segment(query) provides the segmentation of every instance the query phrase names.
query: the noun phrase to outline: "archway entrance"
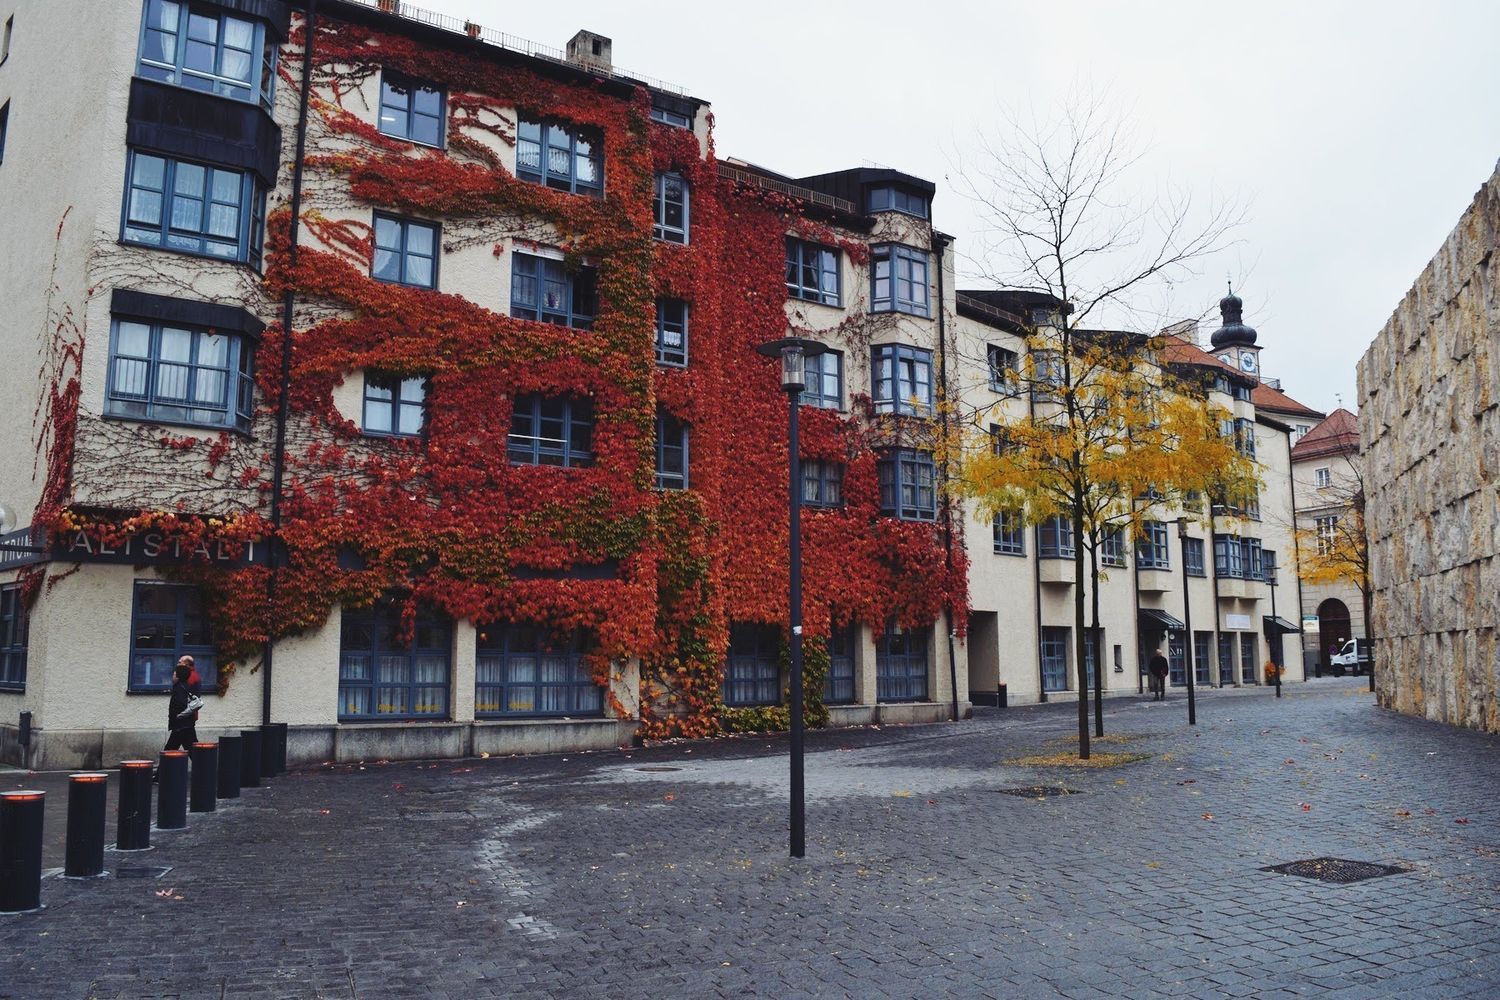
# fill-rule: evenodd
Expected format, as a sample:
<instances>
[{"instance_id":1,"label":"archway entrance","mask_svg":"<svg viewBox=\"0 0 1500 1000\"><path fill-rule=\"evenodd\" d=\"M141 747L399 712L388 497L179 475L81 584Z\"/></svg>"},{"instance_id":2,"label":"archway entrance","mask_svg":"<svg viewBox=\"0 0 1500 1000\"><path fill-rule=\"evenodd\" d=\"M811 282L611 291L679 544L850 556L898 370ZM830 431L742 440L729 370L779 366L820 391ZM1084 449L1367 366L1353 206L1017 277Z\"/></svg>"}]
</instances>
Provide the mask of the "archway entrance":
<instances>
[{"instance_id":1,"label":"archway entrance","mask_svg":"<svg viewBox=\"0 0 1500 1000\"><path fill-rule=\"evenodd\" d=\"M1330 671L1330 659L1332 647L1340 645L1352 635L1348 608L1342 601L1330 598L1319 604L1317 612L1319 618L1318 661L1324 671Z\"/></svg>"}]
</instances>

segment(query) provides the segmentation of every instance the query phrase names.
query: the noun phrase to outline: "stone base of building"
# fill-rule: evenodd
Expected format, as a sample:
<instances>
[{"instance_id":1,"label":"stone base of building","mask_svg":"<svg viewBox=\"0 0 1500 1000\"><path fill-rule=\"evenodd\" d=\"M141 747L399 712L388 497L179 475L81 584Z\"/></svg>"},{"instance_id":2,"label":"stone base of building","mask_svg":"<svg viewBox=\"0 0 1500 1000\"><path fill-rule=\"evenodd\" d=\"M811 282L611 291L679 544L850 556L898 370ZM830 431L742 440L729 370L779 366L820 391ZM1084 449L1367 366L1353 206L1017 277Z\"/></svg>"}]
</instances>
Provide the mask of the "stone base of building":
<instances>
[{"instance_id":1,"label":"stone base of building","mask_svg":"<svg viewBox=\"0 0 1500 1000\"><path fill-rule=\"evenodd\" d=\"M924 724L947 721L952 718L952 702L918 702L914 703L887 703L872 705L849 705L829 706L830 727L845 727L875 724L896 725ZM972 718L972 704L967 701L959 701L959 718Z\"/></svg>"}]
</instances>

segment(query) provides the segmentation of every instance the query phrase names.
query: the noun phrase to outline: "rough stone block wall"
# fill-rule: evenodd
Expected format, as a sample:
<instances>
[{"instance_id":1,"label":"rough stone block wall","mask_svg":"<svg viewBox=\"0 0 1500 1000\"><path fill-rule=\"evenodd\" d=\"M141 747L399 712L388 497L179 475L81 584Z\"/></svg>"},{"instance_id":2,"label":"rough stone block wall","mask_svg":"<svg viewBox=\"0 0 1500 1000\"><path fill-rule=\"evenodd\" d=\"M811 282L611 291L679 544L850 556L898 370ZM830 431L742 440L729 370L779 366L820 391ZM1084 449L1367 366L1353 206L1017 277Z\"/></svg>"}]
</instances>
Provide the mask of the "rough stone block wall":
<instances>
[{"instance_id":1,"label":"rough stone block wall","mask_svg":"<svg viewBox=\"0 0 1500 1000\"><path fill-rule=\"evenodd\" d=\"M1500 244L1500 166L1495 171L1358 364L1359 419L1367 497L1366 517L1374 591L1372 613L1378 698L1382 706L1452 724L1500 732L1500 512Z\"/></svg>"}]
</instances>

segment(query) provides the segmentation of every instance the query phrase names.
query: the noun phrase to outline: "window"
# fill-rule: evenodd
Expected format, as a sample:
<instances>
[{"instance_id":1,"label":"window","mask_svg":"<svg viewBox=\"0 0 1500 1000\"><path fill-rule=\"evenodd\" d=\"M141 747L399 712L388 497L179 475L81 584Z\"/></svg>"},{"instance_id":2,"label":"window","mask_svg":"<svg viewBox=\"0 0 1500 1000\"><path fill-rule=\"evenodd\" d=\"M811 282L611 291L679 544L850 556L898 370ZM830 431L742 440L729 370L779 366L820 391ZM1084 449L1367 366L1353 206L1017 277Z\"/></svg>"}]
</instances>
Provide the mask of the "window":
<instances>
[{"instance_id":1,"label":"window","mask_svg":"<svg viewBox=\"0 0 1500 1000\"><path fill-rule=\"evenodd\" d=\"M855 626L851 625L833 628L828 640L829 668L823 694L824 704L849 704L855 701L855 669L854 664Z\"/></svg>"},{"instance_id":2,"label":"window","mask_svg":"<svg viewBox=\"0 0 1500 1000\"><path fill-rule=\"evenodd\" d=\"M1019 511L1001 511L996 516L993 523L994 541L994 553L1000 554L1024 556L1025 552L1024 540L1025 536L1023 517Z\"/></svg>"},{"instance_id":3,"label":"window","mask_svg":"<svg viewBox=\"0 0 1500 1000\"><path fill-rule=\"evenodd\" d=\"M1237 401L1251 402L1252 398L1252 388L1245 385L1236 383L1233 387L1233 398Z\"/></svg>"},{"instance_id":4,"label":"window","mask_svg":"<svg viewBox=\"0 0 1500 1000\"><path fill-rule=\"evenodd\" d=\"M842 488L843 484L844 466L835 462L818 460L803 460L801 466L803 483L802 506L837 508L843 505Z\"/></svg>"},{"instance_id":5,"label":"window","mask_svg":"<svg viewBox=\"0 0 1500 1000\"><path fill-rule=\"evenodd\" d=\"M1063 691L1067 689L1068 652L1070 629L1063 627L1045 627L1041 629L1040 648L1043 690L1048 691Z\"/></svg>"},{"instance_id":6,"label":"window","mask_svg":"<svg viewBox=\"0 0 1500 1000\"><path fill-rule=\"evenodd\" d=\"M1331 486L1331 469L1326 467L1315 468L1315 485L1320 488Z\"/></svg>"},{"instance_id":7,"label":"window","mask_svg":"<svg viewBox=\"0 0 1500 1000\"><path fill-rule=\"evenodd\" d=\"M1335 515L1316 517L1315 526L1317 541L1317 548L1319 556L1328 556L1337 548L1339 518Z\"/></svg>"},{"instance_id":8,"label":"window","mask_svg":"<svg viewBox=\"0 0 1500 1000\"><path fill-rule=\"evenodd\" d=\"M1206 573L1204 558L1204 543L1202 539L1188 538L1184 540L1184 558L1187 574L1191 576L1204 577Z\"/></svg>"},{"instance_id":9,"label":"window","mask_svg":"<svg viewBox=\"0 0 1500 1000\"><path fill-rule=\"evenodd\" d=\"M877 700L882 702L928 701L928 650L931 634L931 628L902 629L891 623L876 640L876 666Z\"/></svg>"},{"instance_id":10,"label":"window","mask_svg":"<svg viewBox=\"0 0 1500 1000\"><path fill-rule=\"evenodd\" d=\"M380 91L379 131L385 135L433 147L441 147L443 143L445 115L445 94L441 88L405 77L386 70L382 76ZM518 151L522 144L518 138Z\"/></svg>"},{"instance_id":11,"label":"window","mask_svg":"<svg viewBox=\"0 0 1500 1000\"><path fill-rule=\"evenodd\" d=\"M786 240L786 284L789 295L795 298L837 307L841 305L840 256L837 250L788 236Z\"/></svg>"},{"instance_id":12,"label":"window","mask_svg":"<svg viewBox=\"0 0 1500 1000\"><path fill-rule=\"evenodd\" d=\"M1087 689L1091 691L1095 689L1096 683L1095 671L1098 660L1098 634L1092 629L1087 629L1084 634L1084 653Z\"/></svg>"},{"instance_id":13,"label":"window","mask_svg":"<svg viewBox=\"0 0 1500 1000\"><path fill-rule=\"evenodd\" d=\"M800 398L800 404L835 410L842 410L842 388L843 352L829 350L805 359L805 388Z\"/></svg>"},{"instance_id":14,"label":"window","mask_svg":"<svg viewBox=\"0 0 1500 1000\"><path fill-rule=\"evenodd\" d=\"M382 719L447 718L451 646L451 624L432 609L418 605L410 636L403 636L401 605L393 600L380 600L369 608L343 610L341 631L338 716L341 722Z\"/></svg>"},{"instance_id":15,"label":"window","mask_svg":"<svg viewBox=\"0 0 1500 1000\"><path fill-rule=\"evenodd\" d=\"M1311 431L1311 425L1307 424L1297 424L1295 427L1295 438L1299 439Z\"/></svg>"},{"instance_id":16,"label":"window","mask_svg":"<svg viewBox=\"0 0 1500 1000\"><path fill-rule=\"evenodd\" d=\"M512 256L511 316L579 329L591 331L597 308L596 273L590 266L569 270L562 260L516 252Z\"/></svg>"},{"instance_id":17,"label":"window","mask_svg":"<svg viewBox=\"0 0 1500 1000\"><path fill-rule=\"evenodd\" d=\"M1263 580L1264 563L1261 540L1256 538L1242 538L1241 543L1241 563L1246 580Z\"/></svg>"},{"instance_id":18,"label":"window","mask_svg":"<svg viewBox=\"0 0 1500 1000\"><path fill-rule=\"evenodd\" d=\"M653 105L650 114L650 119L670 126L687 129L692 128L692 122L689 116L680 112L655 105Z\"/></svg>"},{"instance_id":19,"label":"window","mask_svg":"<svg viewBox=\"0 0 1500 1000\"><path fill-rule=\"evenodd\" d=\"M936 520L935 471L933 457L929 452L906 449L890 451L878 461L878 472L882 515L911 520Z\"/></svg>"},{"instance_id":20,"label":"window","mask_svg":"<svg viewBox=\"0 0 1500 1000\"><path fill-rule=\"evenodd\" d=\"M476 669L475 718L559 716L597 716L603 714L604 693L583 658L586 634L577 630L558 638L533 625L519 624L479 625L476 635Z\"/></svg>"},{"instance_id":21,"label":"window","mask_svg":"<svg viewBox=\"0 0 1500 1000\"><path fill-rule=\"evenodd\" d=\"M1137 553L1137 568L1142 569L1156 569L1165 570L1170 569L1170 558L1167 527L1165 523L1157 521L1145 521L1142 526L1141 534L1136 543Z\"/></svg>"},{"instance_id":22,"label":"window","mask_svg":"<svg viewBox=\"0 0 1500 1000\"><path fill-rule=\"evenodd\" d=\"M1210 685L1212 664L1211 655L1213 636L1212 632L1199 631L1194 633L1194 671L1195 683L1199 685Z\"/></svg>"},{"instance_id":23,"label":"window","mask_svg":"<svg viewBox=\"0 0 1500 1000\"><path fill-rule=\"evenodd\" d=\"M874 383L874 404L877 412L929 416L932 412L932 351L901 345L881 345L872 349L872 368Z\"/></svg>"},{"instance_id":24,"label":"window","mask_svg":"<svg viewBox=\"0 0 1500 1000\"><path fill-rule=\"evenodd\" d=\"M27 671L28 615L23 603L20 585L12 584L0 588L0 690L24 690Z\"/></svg>"},{"instance_id":25,"label":"window","mask_svg":"<svg viewBox=\"0 0 1500 1000\"><path fill-rule=\"evenodd\" d=\"M1010 429L997 424L991 424L988 429L992 454L998 456L1014 453L1018 446Z\"/></svg>"},{"instance_id":26,"label":"window","mask_svg":"<svg viewBox=\"0 0 1500 1000\"><path fill-rule=\"evenodd\" d=\"M128 160L122 241L258 265L260 261L265 196L252 174L220 167L212 167L132 150Z\"/></svg>"},{"instance_id":27,"label":"window","mask_svg":"<svg viewBox=\"0 0 1500 1000\"><path fill-rule=\"evenodd\" d=\"M516 398L513 407L511 429L508 439L508 453L511 464L571 467L584 467L592 464L593 404L591 398L545 397L538 394L528 394Z\"/></svg>"},{"instance_id":28,"label":"window","mask_svg":"<svg viewBox=\"0 0 1500 1000\"><path fill-rule=\"evenodd\" d=\"M542 123L523 119L518 122L516 150L517 176L521 180L544 185L552 189L601 198L603 194L604 175L603 146L598 134L586 129L575 129L555 123Z\"/></svg>"},{"instance_id":29,"label":"window","mask_svg":"<svg viewBox=\"0 0 1500 1000\"><path fill-rule=\"evenodd\" d=\"M0 105L0 163L3 163L8 129L8 120L10 109L10 102L6 101L3 105Z\"/></svg>"},{"instance_id":30,"label":"window","mask_svg":"<svg viewBox=\"0 0 1500 1000\"><path fill-rule=\"evenodd\" d=\"M185 654L193 657L205 690L211 690L217 684L216 653L211 626L200 589L193 586L136 581L134 585L131 654L128 689L133 692L169 692L172 682L172 671L178 659Z\"/></svg>"},{"instance_id":31,"label":"window","mask_svg":"<svg viewBox=\"0 0 1500 1000\"><path fill-rule=\"evenodd\" d=\"M769 625L737 623L730 626L730 638L723 693L725 704L729 706L775 705L781 701L780 660L782 640L779 629Z\"/></svg>"},{"instance_id":32,"label":"window","mask_svg":"<svg viewBox=\"0 0 1500 1000\"><path fill-rule=\"evenodd\" d=\"M929 316L929 259L926 253L909 247L893 244L872 247L872 311L898 311L924 317Z\"/></svg>"},{"instance_id":33,"label":"window","mask_svg":"<svg viewBox=\"0 0 1500 1000\"><path fill-rule=\"evenodd\" d=\"M1258 660L1258 648L1257 635L1252 632L1245 632L1240 634L1240 658L1242 683L1249 684L1256 684L1256 679Z\"/></svg>"},{"instance_id":34,"label":"window","mask_svg":"<svg viewBox=\"0 0 1500 1000\"><path fill-rule=\"evenodd\" d=\"M655 484L657 489L683 490L689 488L689 427L674 416L659 408L656 417L656 477Z\"/></svg>"},{"instance_id":35,"label":"window","mask_svg":"<svg viewBox=\"0 0 1500 1000\"><path fill-rule=\"evenodd\" d=\"M112 324L106 415L157 422L228 428L248 432L253 415L253 345L242 337L117 317Z\"/></svg>"},{"instance_id":36,"label":"window","mask_svg":"<svg viewBox=\"0 0 1500 1000\"><path fill-rule=\"evenodd\" d=\"M1256 445L1253 421L1245 418L1235 418L1234 423L1234 437L1237 451L1253 459L1256 455Z\"/></svg>"},{"instance_id":37,"label":"window","mask_svg":"<svg viewBox=\"0 0 1500 1000\"><path fill-rule=\"evenodd\" d=\"M656 361L660 364L684 368L688 362L688 304L682 300L670 298L658 298L656 302Z\"/></svg>"},{"instance_id":38,"label":"window","mask_svg":"<svg viewBox=\"0 0 1500 1000\"><path fill-rule=\"evenodd\" d=\"M1186 654L1183 639L1181 633L1168 633L1167 654L1169 669L1169 680L1174 685L1186 685Z\"/></svg>"},{"instance_id":39,"label":"window","mask_svg":"<svg viewBox=\"0 0 1500 1000\"><path fill-rule=\"evenodd\" d=\"M1050 517L1037 526L1038 540L1038 553L1040 558L1073 559L1076 554L1071 516L1058 514Z\"/></svg>"},{"instance_id":40,"label":"window","mask_svg":"<svg viewBox=\"0 0 1500 1000\"><path fill-rule=\"evenodd\" d=\"M374 222L374 251L372 275L376 280L431 289L437 288L437 265L438 227L434 224L376 214Z\"/></svg>"},{"instance_id":41,"label":"window","mask_svg":"<svg viewBox=\"0 0 1500 1000\"><path fill-rule=\"evenodd\" d=\"M364 385L363 430L366 435L387 436L419 436L423 431L427 380L422 377L404 377L386 373L366 372Z\"/></svg>"},{"instance_id":42,"label":"window","mask_svg":"<svg viewBox=\"0 0 1500 1000\"><path fill-rule=\"evenodd\" d=\"M657 239L678 244L688 244L689 224L689 195L687 183L680 175L673 173L657 174L654 183L653 209L654 213L653 237Z\"/></svg>"},{"instance_id":43,"label":"window","mask_svg":"<svg viewBox=\"0 0 1500 1000\"><path fill-rule=\"evenodd\" d=\"M870 188L867 202L869 212L897 211L923 218L928 218L928 202L925 196L886 186Z\"/></svg>"},{"instance_id":44,"label":"window","mask_svg":"<svg viewBox=\"0 0 1500 1000\"><path fill-rule=\"evenodd\" d=\"M1232 385L1227 377L1223 375L1215 375L1213 379L1213 390L1228 395L1233 395L1233 390Z\"/></svg>"},{"instance_id":45,"label":"window","mask_svg":"<svg viewBox=\"0 0 1500 1000\"><path fill-rule=\"evenodd\" d=\"M1224 578L1254 580L1263 580L1264 566L1260 539L1223 535L1214 535L1215 574Z\"/></svg>"},{"instance_id":46,"label":"window","mask_svg":"<svg viewBox=\"0 0 1500 1000\"><path fill-rule=\"evenodd\" d=\"M1277 555L1275 551L1262 549L1261 554L1261 563L1262 569L1261 578L1268 583L1277 583Z\"/></svg>"},{"instance_id":47,"label":"window","mask_svg":"<svg viewBox=\"0 0 1500 1000\"><path fill-rule=\"evenodd\" d=\"M1013 396L1019 394L1019 356L1016 352L990 344L987 348L989 389L1002 395Z\"/></svg>"},{"instance_id":48,"label":"window","mask_svg":"<svg viewBox=\"0 0 1500 1000\"><path fill-rule=\"evenodd\" d=\"M138 76L245 102L257 102L270 109L276 73L277 48L275 39L261 22L239 17L214 5L168 0L146 0L137 71Z\"/></svg>"},{"instance_id":49,"label":"window","mask_svg":"<svg viewBox=\"0 0 1500 1000\"><path fill-rule=\"evenodd\" d=\"M1033 352L1034 376L1033 395L1040 400L1055 400L1059 398L1067 384L1067 371L1061 352L1041 350Z\"/></svg>"},{"instance_id":50,"label":"window","mask_svg":"<svg viewBox=\"0 0 1500 1000\"><path fill-rule=\"evenodd\" d=\"M1107 531L1101 541L1100 554L1100 564L1109 567L1126 567L1125 542L1123 529L1116 528Z\"/></svg>"},{"instance_id":51,"label":"window","mask_svg":"<svg viewBox=\"0 0 1500 1000\"><path fill-rule=\"evenodd\" d=\"M1234 671L1234 645L1233 634L1221 632L1218 641L1217 660L1219 672L1218 676L1220 685L1232 683Z\"/></svg>"}]
</instances>

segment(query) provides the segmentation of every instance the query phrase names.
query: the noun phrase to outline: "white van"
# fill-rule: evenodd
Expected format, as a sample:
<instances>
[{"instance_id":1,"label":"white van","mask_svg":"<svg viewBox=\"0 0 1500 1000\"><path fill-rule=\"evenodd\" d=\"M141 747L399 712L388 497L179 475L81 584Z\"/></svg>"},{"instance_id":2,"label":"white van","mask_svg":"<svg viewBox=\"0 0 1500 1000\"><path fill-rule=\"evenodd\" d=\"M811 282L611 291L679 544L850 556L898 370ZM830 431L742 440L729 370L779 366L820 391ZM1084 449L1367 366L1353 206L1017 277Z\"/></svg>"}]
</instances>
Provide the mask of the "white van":
<instances>
[{"instance_id":1,"label":"white van","mask_svg":"<svg viewBox=\"0 0 1500 1000\"><path fill-rule=\"evenodd\" d=\"M1357 675L1369 669L1372 655L1369 639L1348 639L1339 651L1330 658L1330 664L1336 676L1343 676L1346 670Z\"/></svg>"}]
</instances>

